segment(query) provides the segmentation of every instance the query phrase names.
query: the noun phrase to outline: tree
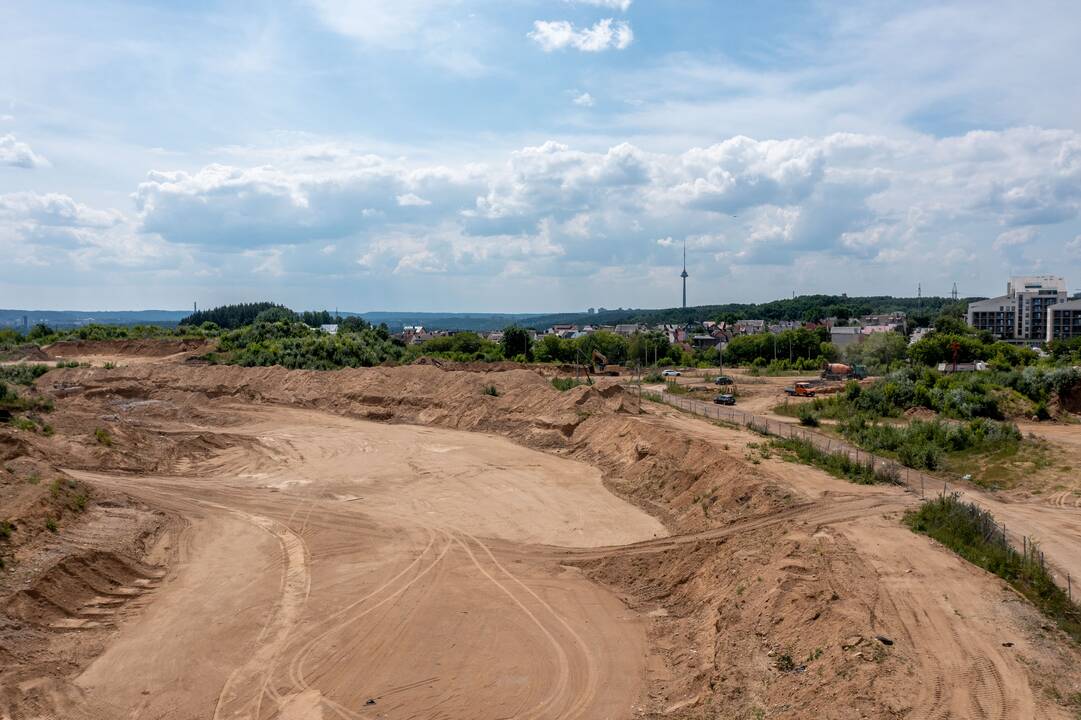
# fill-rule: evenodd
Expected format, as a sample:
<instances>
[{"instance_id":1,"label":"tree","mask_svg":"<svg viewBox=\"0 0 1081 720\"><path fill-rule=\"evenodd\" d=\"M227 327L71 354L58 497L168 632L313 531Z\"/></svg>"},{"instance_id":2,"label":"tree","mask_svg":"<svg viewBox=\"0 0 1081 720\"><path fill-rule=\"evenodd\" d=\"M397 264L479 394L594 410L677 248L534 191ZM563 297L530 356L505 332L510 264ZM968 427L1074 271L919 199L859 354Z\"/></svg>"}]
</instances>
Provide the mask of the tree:
<instances>
[{"instance_id":1,"label":"tree","mask_svg":"<svg viewBox=\"0 0 1081 720\"><path fill-rule=\"evenodd\" d=\"M30 330L27 335L27 339L33 341L43 339L53 334L54 331L50 327L43 323L37 323Z\"/></svg>"},{"instance_id":2,"label":"tree","mask_svg":"<svg viewBox=\"0 0 1081 720\"><path fill-rule=\"evenodd\" d=\"M261 311L254 319L254 323L292 322L298 321L298 317L296 313L284 307L278 306Z\"/></svg>"},{"instance_id":3,"label":"tree","mask_svg":"<svg viewBox=\"0 0 1081 720\"><path fill-rule=\"evenodd\" d=\"M899 333L893 332L880 332L871 334L868 338L861 343L853 344L846 349L846 358L853 362L859 362L875 368L887 368L893 363L906 357L908 349L908 343L905 337Z\"/></svg>"},{"instance_id":4,"label":"tree","mask_svg":"<svg viewBox=\"0 0 1081 720\"><path fill-rule=\"evenodd\" d=\"M350 316L342 319L338 324L338 329L339 333L360 332L369 328L370 324L358 316ZM382 327L386 327L384 324Z\"/></svg>"},{"instance_id":5,"label":"tree","mask_svg":"<svg viewBox=\"0 0 1081 720\"><path fill-rule=\"evenodd\" d=\"M670 343L666 334L658 331L649 331L643 333L639 332L631 336L628 345L628 357L648 365L668 356L670 348Z\"/></svg>"},{"instance_id":6,"label":"tree","mask_svg":"<svg viewBox=\"0 0 1081 720\"><path fill-rule=\"evenodd\" d=\"M522 355L528 359L531 355L530 351L531 347L531 339L529 333L526 329L514 325L503 328L503 337L501 343L504 357L511 358Z\"/></svg>"},{"instance_id":7,"label":"tree","mask_svg":"<svg viewBox=\"0 0 1081 720\"><path fill-rule=\"evenodd\" d=\"M952 343L958 342L958 362L970 362L986 359L989 353L987 347L976 338L970 335L947 334L935 331L911 346L908 350L908 354L914 363L931 366L944 362L952 362L953 356Z\"/></svg>"},{"instance_id":8,"label":"tree","mask_svg":"<svg viewBox=\"0 0 1081 720\"><path fill-rule=\"evenodd\" d=\"M198 326L205 322L213 322L222 328L229 329L235 329L254 322L259 313L271 308L284 306L269 302L257 302L226 305L203 311L197 311L180 321L179 325Z\"/></svg>"}]
</instances>

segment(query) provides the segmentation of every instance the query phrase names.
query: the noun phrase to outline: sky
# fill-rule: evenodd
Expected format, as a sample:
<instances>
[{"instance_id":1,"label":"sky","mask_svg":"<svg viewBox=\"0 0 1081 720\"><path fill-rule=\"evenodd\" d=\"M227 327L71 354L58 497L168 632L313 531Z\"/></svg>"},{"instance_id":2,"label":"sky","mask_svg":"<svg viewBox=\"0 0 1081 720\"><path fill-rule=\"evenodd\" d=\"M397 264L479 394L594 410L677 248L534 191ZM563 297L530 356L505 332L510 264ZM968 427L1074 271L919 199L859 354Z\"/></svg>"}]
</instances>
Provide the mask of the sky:
<instances>
[{"instance_id":1,"label":"sky","mask_svg":"<svg viewBox=\"0 0 1081 720\"><path fill-rule=\"evenodd\" d=\"M44 309L173 309L269 299L300 309L532 312L679 305L683 246L687 254L688 303L756 302L808 293L946 295L956 283L961 296L1002 294L1009 274L1062 274L1073 291L1081 282L1081 3L1043 0L813 2L689 0L290 0L169 2L13 0L0 23L0 307Z\"/></svg>"}]
</instances>

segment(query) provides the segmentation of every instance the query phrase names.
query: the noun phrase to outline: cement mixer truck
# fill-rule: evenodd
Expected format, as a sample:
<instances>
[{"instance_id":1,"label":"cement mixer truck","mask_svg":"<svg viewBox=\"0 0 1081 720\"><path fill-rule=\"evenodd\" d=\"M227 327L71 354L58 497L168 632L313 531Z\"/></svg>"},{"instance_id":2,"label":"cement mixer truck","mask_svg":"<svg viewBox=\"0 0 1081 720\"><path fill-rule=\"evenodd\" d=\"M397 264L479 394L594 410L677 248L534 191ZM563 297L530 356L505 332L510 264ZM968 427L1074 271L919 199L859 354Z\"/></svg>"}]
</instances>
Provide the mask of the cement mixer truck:
<instances>
[{"instance_id":1,"label":"cement mixer truck","mask_svg":"<svg viewBox=\"0 0 1081 720\"><path fill-rule=\"evenodd\" d=\"M867 377L867 372L865 367L861 365L849 365L841 363L827 363L825 366L821 375L822 379L828 380L843 381L855 379L863 379Z\"/></svg>"}]
</instances>

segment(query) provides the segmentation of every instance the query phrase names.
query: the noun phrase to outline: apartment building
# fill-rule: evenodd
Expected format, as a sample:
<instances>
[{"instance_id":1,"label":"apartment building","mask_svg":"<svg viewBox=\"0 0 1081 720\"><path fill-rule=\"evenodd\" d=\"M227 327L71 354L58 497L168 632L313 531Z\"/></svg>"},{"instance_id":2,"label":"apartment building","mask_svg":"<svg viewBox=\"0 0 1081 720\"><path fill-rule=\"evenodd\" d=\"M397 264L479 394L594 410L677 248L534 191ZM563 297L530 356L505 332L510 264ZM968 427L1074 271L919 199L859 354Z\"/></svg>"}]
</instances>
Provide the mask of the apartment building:
<instances>
[{"instance_id":1,"label":"apartment building","mask_svg":"<svg viewBox=\"0 0 1081 720\"><path fill-rule=\"evenodd\" d=\"M1081 299L1074 299L1052 306L1049 310L1048 332L1051 339L1056 340L1068 339L1081 336Z\"/></svg>"},{"instance_id":2,"label":"apartment building","mask_svg":"<svg viewBox=\"0 0 1081 720\"><path fill-rule=\"evenodd\" d=\"M968 324L977 329L986 330L999 339L1021 343L1032 342L1046 342L1053 338L1051 307L1066 302L1068 296L1064 279L1056 276L1017 276L1011 278L1007 285L1007 293L1003 296L970 303L968 310Z\"/></svg>"}]
</instances>

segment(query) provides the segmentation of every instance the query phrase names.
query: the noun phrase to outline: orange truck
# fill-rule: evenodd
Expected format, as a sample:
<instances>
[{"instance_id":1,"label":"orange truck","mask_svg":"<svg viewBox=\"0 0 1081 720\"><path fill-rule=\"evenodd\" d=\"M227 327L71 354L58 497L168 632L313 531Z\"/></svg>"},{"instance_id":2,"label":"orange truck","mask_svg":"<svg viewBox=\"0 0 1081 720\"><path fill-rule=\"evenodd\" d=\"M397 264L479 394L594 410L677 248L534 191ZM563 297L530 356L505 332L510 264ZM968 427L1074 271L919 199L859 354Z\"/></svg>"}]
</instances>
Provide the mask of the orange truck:
<instances>
[{"instance_id":1,"label":"orange truck","mask_svg":"<svg viewBox=\"0 0 1081 720\"><path fill-rule=\"evenodd\" d=\"M800 397L814 397L816 393L812 384L808 382L796 382L793 386L784 388L787 395Z\"/></svg>"}]
</instances>

